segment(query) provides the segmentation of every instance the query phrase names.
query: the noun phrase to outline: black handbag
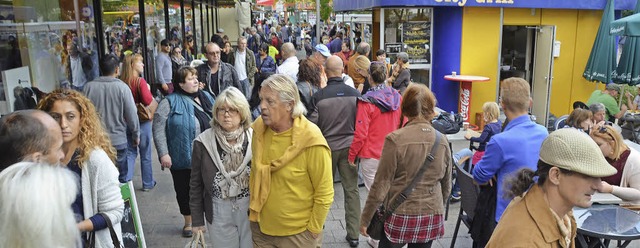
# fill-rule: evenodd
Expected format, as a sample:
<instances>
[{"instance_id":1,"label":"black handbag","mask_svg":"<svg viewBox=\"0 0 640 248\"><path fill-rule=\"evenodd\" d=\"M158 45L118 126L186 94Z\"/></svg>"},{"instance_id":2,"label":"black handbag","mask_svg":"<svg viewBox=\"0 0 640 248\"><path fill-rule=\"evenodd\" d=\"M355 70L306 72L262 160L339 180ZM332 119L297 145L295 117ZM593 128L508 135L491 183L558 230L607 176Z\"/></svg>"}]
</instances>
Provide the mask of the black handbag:
<instances>
[{"instance_id":1,"label":"black handbag","mask_svg":"<svg viewBox=\"0 0 640 248\"><path fill-rule=\"evenodd\" d=\"M114 229L111 221L107 215L102 213L97 213L100 215L104 218L107 224L109 230L113 245L113 247L118 248L123 247L120 242L116 233ZM91 231L88 235L88 238L85 243L85 247L90 248L95 248L96 246L95 241L96 243L95 236L95 231Z\"/></svg>"},{"instance_id":2,"label":"black handbag","mask_svg":"<svg viewBox=\"0 0 640 248\"><path fill-rule=\"evenodd\" d=\"M436 138L434 143L422 166L415 176L411 182L389 206L389 208L385 210L384 204L381 204L376 210L373 216L367 229L367 233L372 239L380 240L384 234L384 223L387 218L404 202L413 191L417 183L422 177L428 166L434 159L434 154L440 142L440 139L442 134L436 130L435 131Z\"/></svg>"},{"instance_id":3,"label":"black handbag","mask_svg":"<svg viewBox=\"0 0 640 248\"><path fill-rule=\"evenodd\" d=\"M432 120L432 124L435 129L444 134L454 134L459 132L462 125L462 117L458 114L451 115L450 113L446 112L441 112L437 117Z\"/></svg>"}]
</instances>

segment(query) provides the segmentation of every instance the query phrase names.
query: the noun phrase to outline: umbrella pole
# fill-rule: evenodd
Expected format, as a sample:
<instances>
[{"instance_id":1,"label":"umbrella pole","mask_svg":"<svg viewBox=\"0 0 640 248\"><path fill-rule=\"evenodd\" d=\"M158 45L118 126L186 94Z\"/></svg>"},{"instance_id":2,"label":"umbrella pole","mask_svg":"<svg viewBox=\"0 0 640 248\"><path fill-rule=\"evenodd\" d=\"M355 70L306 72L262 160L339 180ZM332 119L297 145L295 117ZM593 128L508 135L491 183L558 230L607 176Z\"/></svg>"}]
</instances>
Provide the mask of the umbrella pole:
<instances>
[{"instance_id":1,"label":"umbrella pole","mask_svg":"<svg viewBox=\"0 0 640 248\"><path fill-rule=\"evenodd\" d=\"M620 93L620 98L618 106L618 108L620 108L622 104L624 96L625 90L626 86L625 88L623 85L620 86L622 89Z\"/></svg>"}]
</instances>

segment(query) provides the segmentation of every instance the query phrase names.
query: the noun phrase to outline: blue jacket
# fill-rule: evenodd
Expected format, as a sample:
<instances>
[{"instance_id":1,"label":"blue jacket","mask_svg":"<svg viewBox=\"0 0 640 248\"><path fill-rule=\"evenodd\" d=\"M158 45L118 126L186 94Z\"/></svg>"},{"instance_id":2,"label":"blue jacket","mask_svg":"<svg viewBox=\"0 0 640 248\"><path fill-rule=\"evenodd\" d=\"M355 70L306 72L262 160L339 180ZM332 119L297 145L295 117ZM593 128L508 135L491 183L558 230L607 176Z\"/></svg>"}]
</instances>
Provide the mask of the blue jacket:
<instances>
[{"instance_id":1,"label":"blue jacket","mask_svg":"<svg viewBox=\"0 0 640 248\"><path fill-rule=\"evenodd\" d=\"M180 94L171 94L166 97L171 107L170 113L167 122L166 130L171 130L171 135L167 135L167 144L169 153L171 157L172 163L171 169L176 170L191 169L191 165L192 143L197 135L196 124L196 118L194 112L194 108L189 98ZM214 99L208 92L204 91L204 95L213 103Z\"/></svg>"},{"instance_id":2,"label":"blue jacket","mask_svg":"<svg viewBox=\"0 0 640 248\"><path fill-rule=\"evenodd\" d=\"M504 181L510 177L513 173L523 168L528 168L534 171L537 169L537 163L542 142L548 135L546 128L530 120L529 115L523 115L510 121L504 129L502 133L494 135L486 146L485 154L475 167L472 172L475 181L482 184L487 183L493 176L497 176L497 196L495 219L497 223L511 200L503 197L505 191L504 186Z\"/></svg>"}]
</instances>

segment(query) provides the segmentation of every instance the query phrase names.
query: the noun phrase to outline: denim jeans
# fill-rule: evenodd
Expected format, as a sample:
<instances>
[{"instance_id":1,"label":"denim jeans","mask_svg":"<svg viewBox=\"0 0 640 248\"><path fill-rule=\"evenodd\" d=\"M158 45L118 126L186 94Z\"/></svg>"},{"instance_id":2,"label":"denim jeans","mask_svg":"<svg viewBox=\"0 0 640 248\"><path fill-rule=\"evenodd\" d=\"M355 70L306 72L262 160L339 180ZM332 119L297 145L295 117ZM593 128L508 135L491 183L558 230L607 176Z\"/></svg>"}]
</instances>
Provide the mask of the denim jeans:
<instances>
[{"instance_id":1,"label":"denim jeans","mask_svg":"<svg viewBox=\"0 0 640 248\"><path fill-rule=\"evenodd\" d=\"M120 183L125 183L131 180L131 178L127 179L127 175L129 170L128 167L127 158L128 150L127 148L128 144L124 143L126 144L114 145L115 150L117 151L116 164L119 170L119 176L118 178Z\"/></svg>"},{"instance_id":2,"label":"denim jeans","mask_svg":"<svg viewBox=\"0 0 640 248\"><path fill-rule=\"evenodd\" d=\"M470 149L466 148L464 148L453 155L454 163L459 166L458 162L461 158L466 157L470 157L467 159L471 160L473 155L473 153ZM452 188L452 192L459 192L460 190L457 180L451 180L455 182L454 183ZM471 168L465 168L464 165L460 165L462 169L467 170L465 171L471 172ZM455 173L453 174L454 178L452 179L455 179L456 175Z\"/></svg>"},{"instance_id":3,"label":"denim jeans","mask_svg":"<svg viewBox=\"0 0 640 248\"><path fill-rule=\"evenodd\" d=\"M247 78L243 80L240 80L240 84L243 88L244 89L239 89L245 96L248 100L249 99L251 98L251 88L249 78Z\"/></svg>"},{"instance_id":4,"label":"denim jeans","mask_svg":"<svg viewBox=\"0 0 640 248\"><path fill-rule=\"evenodd\" d=\"M140 153L140 158L142 181L144 189L149 189L154 187L155 182L153 177L152 164L152 160L151 156L152 152L151 148L152 136L152 121L146 121L140 123L140 141L139 146L133 146L133 137L129 138L128 145L128 152L127 156L128 172L126 178L131 180L134 174L135 168L135 162L138 155L138 149Z\"/></svg>"}]
</instances>

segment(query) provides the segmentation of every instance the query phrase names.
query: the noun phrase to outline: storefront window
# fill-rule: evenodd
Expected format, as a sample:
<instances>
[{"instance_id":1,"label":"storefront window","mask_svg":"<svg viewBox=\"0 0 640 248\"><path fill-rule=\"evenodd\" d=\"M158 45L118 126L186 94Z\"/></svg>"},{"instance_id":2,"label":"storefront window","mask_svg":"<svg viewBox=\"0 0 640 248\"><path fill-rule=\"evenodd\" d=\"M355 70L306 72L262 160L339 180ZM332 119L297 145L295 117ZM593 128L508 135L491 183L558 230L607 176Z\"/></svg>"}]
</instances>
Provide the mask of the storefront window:
<instances>
[{"instance_id":1,"label":"storefront window","mask_svg":"<svg viewBox=\"0 0 640 248\"><path fill-rule=\"evenodd\" d=\"M77 87L85 83L87 79L91 79L97 75L98 68L97 63L97 41L95 35L94 15L92 1L79 0L80 14L80 31L76 25L73 0L53 0L49 1L5 1L0 6L0 69L5 77L0 78L4 82L0 82L0 114L6 114L15 110L15 105L20 106L16 100L14 92L23 91L28 88L35 87L44 92L49 92L62 86L69 87L70 83L68 69L69 54L67 50L67 44L76 44L86 61L92 63L87 63L82 74L85 80L77 80ZM22 67L26 68L12 71L6 71Z\"/></svg>"},{"instance_id":2,"label":"storefront window","mask_svg":"<svg viewBox=\"0 0 640 248\"><path fill-rule=\"evenodd\" d=\"M195 3L194 6L194 15L195 13L193 27L194 25L194 48L198 48L199 45L202 44L202 24L203 24L202 20L202 16L201 9L202 11L201 4L199 3Z\"/></svg>"},{"instance_id":3,"label":"storefront window","mask_svg":"<svg viewBox=\"0 0 640 248\"><path fill-rule=\"evenodd\" d=\"M168 9L169 13L169 21L170 35L169 39L173 41L178 40L182 40L182 9L180 6L180 0L170 0Z\"/></svg>"},{"instance_id":4,"label":"storefront window","mask_svg":"<svg viewBox=\"0 0 640 248\"><path fill-rule=\"evenodd\" d=\"M155 57L157 56L159 47L162 40L166 38L166 25L164 11L164 0L145 0L145 19L147 48L145 53L146 59L145 66L150 69L144 71L147 82L156 82L155 77Z\"/></svg>"},{"instance_id":5,"label":"storefront window","mask_svg":"<svg viewBox=\"0 0 640 248\"><path fill-rule=\"evenodd\" d=\"M103 0L102 3L103 9L102 24L105 34L107 50L110 53L114 54L122 59L124 57L123 52L126 51L130 51L138 53L142 53L142 45L140 25L139 5L137 1L131 1L124 4L120 2L116 4L112 1Z\"/></svg>"},{"instance_id":6,"label":"storefront window","mask_svg":"<svg viewBox=\"0 0 640 248\"><path fill-rule=\"evenodd\" d=\"M409 56L409 68L412 69L411 74L414 81L428 84L430 80L429 75L431 64L431 43L432 31L431 27L432 17L432 8L425 8L423 9L384 9L384 48L391 63L395 63L396 55L400 52L406 52Z\"/></svg>"}]
</instances>

